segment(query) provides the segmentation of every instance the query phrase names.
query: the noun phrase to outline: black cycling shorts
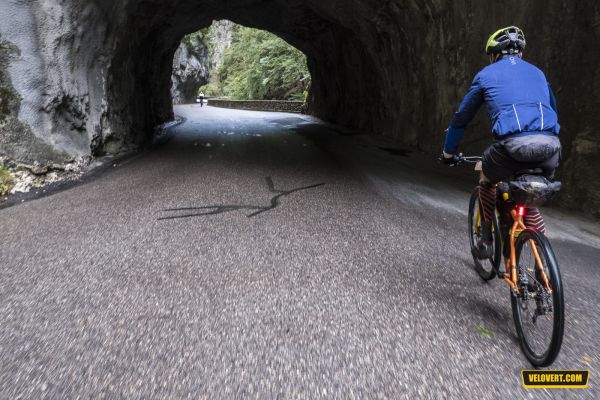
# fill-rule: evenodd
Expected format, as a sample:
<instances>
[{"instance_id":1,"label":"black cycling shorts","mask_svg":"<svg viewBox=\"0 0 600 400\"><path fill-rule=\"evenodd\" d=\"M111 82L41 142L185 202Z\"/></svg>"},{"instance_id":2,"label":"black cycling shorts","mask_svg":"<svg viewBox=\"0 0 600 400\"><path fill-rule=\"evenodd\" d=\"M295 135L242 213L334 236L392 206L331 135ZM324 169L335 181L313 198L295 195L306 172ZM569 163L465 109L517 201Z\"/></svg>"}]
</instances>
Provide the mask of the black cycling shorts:
<instances>
[{"instance_id":1,"label":"black cycling shorts","mask_svg":"<svg viewBox=\"0 0 600 400\"><path fill-rule=\"evenodd\" d=\"M518 161L511 157L501 141L496 141L483 153L483 162L482 167L484 175L493 183L497 183L505 180L512 176L517 172L528 169L542 168L544 177L549 179L553 179L555 171L559 164L560 160L560 151L558 151L544 161L528 162Z\"/></svg>"}]
</instances>

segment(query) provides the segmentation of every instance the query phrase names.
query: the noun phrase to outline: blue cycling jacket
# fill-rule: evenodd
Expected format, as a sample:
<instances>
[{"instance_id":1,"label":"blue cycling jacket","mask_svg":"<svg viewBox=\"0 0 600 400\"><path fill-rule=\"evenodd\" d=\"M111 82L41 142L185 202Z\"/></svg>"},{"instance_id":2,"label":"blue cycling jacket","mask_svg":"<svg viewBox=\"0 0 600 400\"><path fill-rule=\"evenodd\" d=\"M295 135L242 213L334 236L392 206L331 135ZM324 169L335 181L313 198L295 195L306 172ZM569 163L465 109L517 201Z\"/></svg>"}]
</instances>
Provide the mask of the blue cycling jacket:
<instances>
[{"instance_id":1,"label":"blue cycling jacket","mask_svg":"<svg viewBox=\"0 0 600 400\"><path fill-rule=\"evenodd\" d=\"M464 134L464 129L475 116L481 105L485 102L488 113L492 121L492 131L495 139L501 139L511 136L538 134L558 135L560 130L555 99L543 72L533 65L516 56L508 56L484 68L476 75L468 92L461 103L450 124L444 148L445 153L455 154Z\"/></svg>"}]
</instances>

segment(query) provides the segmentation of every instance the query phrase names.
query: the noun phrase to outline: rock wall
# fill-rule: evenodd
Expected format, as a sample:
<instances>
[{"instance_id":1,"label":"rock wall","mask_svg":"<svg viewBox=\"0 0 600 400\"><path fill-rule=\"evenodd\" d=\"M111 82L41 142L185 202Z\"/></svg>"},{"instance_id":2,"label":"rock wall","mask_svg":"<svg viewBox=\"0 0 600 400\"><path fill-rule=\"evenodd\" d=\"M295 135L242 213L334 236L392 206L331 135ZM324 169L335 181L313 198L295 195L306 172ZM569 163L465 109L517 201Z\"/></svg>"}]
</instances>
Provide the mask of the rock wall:
<instances>
[{"instance_id":1,"label":"rock wall","mask_svg":"<svg viewBox=\"0 0 600 400\"><path fill-rule=\"evenodd\" d=\"M247 110L262 111L286 112L297 113L301 113L304 102L298 101L268 100L236 100L214 99L208 99L208 105L216 107Z\"/></svg>"},{"instance_id":2,"label":"rock wall","mask_svg":"<svg viewBox=\"0 0 600 400\"><path fill-rule=\"evenodd\" d=\"M227 20L221 20L213 22L208 31L208 39L210 43L210 54L209 59L211 75L208 79L212 81L215 77L213 76L223 63L224 53L227 48L231 45L237 26L234 22Z\"/></svg>"},{"instance_id":3,"label":"rock wall","mask_svg":"<svg viewBox=\"0 0 600 400\"><path fill-rule=\"evenodd\" d=\"M234 32L238 26L233 22L226 20L212 22L209 28L185 36L175 53L173 64L171 95L174 104L182 104L195 102L198 88L217 79L218 70L222 64L224 52L231 44Z\"/></svg>"},{"instance_id":4,"label":"rock wall","mask_svg":"<svg viewBox=\"0 0 600 400\"><path fill-rule=\"evenodd\" d=\"M313 78L310 107L317 116L354 128L392 137L406 146L437 154L442 144L441 134L475 73L487 63L482 51L486 37L498 27L516 23L526 31L529 47L525 57L545 70L557 94L563 131L564 161L560 177L567 183L560 202L600 216L600 185L592 174L600 169L599 129L600 85L597 46L600 36L600 3L592 1L493 0L489 1L397 0L390 1L368 0L232 0L224 3L210 0L46 0L42 2L3 0L0 4L0 39L2 43L2 91L9 94L2 104L7 123L0 124L0 156L24 162L59 163L82 157L130 151L148 140L154 126L172 117L171 76L173 56L184 34L209 26L213 20L225 19L276 33L306 53ZM489 126L482 114L466 136L466 151L480 151L489 140Z\"/></svg>"},{"instance_id":5,"label":"rock wall","mask_svg":"<svg viewBox=\"0 0 600 400\"><path fill-rule=\"evenodd\" d=\"M194 102L196 97L198 88L208 82L210 65L208 44L203 41L204 37L203 33L197 33L186 36L182 41L175 53L173 61L171 95L174 104L185 104Z\"/></svg>"},{"instance_id":6,"label":"rock wall","mask_svg":"<svg viewBox=\"0 0 600 400\"><path fill-rule=\"evenodd\" d=\"M0 156L28 164L65 164L90 155L90 135L102 126L101 121L106 110L106 87L103 75L106 56L110 49L106 32L107 24L102 21L101 11L93 5L66 4L58 0L50 0L42 2L24 2L16 0L4 0L0 5L0 32L1 50L0 73L2 77L2 104L8 105L11 115L5 115L0 126Z\"/></svg>"}]
</instances>

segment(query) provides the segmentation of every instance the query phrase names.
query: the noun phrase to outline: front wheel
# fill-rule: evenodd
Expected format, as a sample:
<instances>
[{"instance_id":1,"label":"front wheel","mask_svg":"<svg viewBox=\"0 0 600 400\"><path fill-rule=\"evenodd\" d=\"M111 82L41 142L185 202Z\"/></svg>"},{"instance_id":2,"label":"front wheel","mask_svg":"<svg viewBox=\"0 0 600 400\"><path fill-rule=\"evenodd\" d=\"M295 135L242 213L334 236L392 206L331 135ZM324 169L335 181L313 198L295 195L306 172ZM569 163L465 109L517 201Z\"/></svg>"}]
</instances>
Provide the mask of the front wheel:
<instances>
[{"instance_id":1,"label":"front wheel","mask_svg":"<svg viewBox=\"0 0 600 400\"><path fill-rule=\"evenodd\" d=\"M521 292L518 297L511 288L511 299L514 321L522 350L527 358L534 366L544 367L553 363L560 351L563 338L564 326L564 305L563 292L559 268L554 254L550 244L546 237L533 230L527 229L520 234L515 245L517 265L518 283ZM550 292L546 288L545 277L549 282Z\"/></svg>"},{"instance_id":2,"label":"front wheel","mask_svg":"<svg viewBox=\"0 0 600 400\"><path fill-rule=\"evenodd\" d=\"M494 216L492 225L493 229L493 243L494 255L489 259L485 260L481 260L474 256L475 269L481 278L487 281L492 279L497 276L499 269L502 254L501 250L502 246L497 218ZM482 236L481 222L483 215L480 205L478 188L476 188L473 193L470 200L468 219L470 244L472 253L476 247L478 241Z\"/></svg>"}]
</instances>

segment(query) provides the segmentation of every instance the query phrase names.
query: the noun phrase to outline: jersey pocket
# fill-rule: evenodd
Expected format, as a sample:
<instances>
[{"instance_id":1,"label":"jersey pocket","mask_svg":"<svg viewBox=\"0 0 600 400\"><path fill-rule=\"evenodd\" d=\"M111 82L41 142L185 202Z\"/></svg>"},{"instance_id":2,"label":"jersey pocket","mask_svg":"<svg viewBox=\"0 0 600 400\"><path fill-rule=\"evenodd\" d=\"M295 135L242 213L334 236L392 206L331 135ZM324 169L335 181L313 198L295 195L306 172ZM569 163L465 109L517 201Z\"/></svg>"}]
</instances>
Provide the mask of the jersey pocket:
<instances>
[{"instance_id":1,"label":"jersey pocket","mask_svg":"<svg viewBox=\"0 0 600 400\"><path fill-rule=\"evenodd\" d=\"M541 123L542 126L540 130L545 131L554 132L552 133L558 134L560 130L560 126L558 122L558 116L556 112L550 107L545 105L541 105L542 120Z\"/></svg>"},{"instance_id":2,"label":"jersey pocket","mask_svg":"<svg viewBox=\"0 0 600 400\"><path fill-rule=\"evenodd\" d=\"M503 136L518 132L522 131L521 130L520 120L517 111L511 104L510 108L504 109L497 117L493 125L492 132L497 136Z\"/></svg>"},{"instance_id":3,"label":"jersey pocket","mask_svg":"<svg viewBox=\"0 0 600 400\"><path fill-rule=\"evenodd\" d=\"M535 104L522 104L514 106L520 120L521 131L542 131L544 123L543 119L544 119L543 107L540 102Z\"/></svg>"},{"instance_id":4,"label":"jersey pocket","mask_svg":"<svg viewBox=\"0 0 600 400\"><path fill-rule=\"evenodd\" d=\"M501 136L521 132L551 131L557 133L557 116L553 109L540 103L527 103L523 104L511 104L500 113L494 126L494 134Z\"/></svg>"}]
</instances>

